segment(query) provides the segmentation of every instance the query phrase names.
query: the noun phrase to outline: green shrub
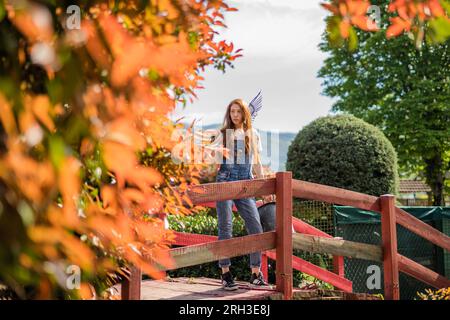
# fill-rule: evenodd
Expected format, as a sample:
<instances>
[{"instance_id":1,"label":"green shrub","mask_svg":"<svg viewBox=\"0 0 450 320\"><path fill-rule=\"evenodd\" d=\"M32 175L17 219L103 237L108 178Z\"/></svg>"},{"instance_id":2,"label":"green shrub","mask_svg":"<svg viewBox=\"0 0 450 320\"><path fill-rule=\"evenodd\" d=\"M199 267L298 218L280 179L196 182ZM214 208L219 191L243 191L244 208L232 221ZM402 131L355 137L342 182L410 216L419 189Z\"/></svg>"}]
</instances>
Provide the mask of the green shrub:
<instances>
[{"instance_id":1,"label":"green shrub","mask_svg":"<svg viewBox=\"0 0 450 320\"><path fill-rule=\"evenodd\" d=\"M362 120L350 115L338 115L319 118L303 128L297 135L289 147L286 169L293 172L293 178L346 189L377 196L388 193L396 194L398 189L397 155L392 145L380 130Z\"/></svg>"}]
</instances>

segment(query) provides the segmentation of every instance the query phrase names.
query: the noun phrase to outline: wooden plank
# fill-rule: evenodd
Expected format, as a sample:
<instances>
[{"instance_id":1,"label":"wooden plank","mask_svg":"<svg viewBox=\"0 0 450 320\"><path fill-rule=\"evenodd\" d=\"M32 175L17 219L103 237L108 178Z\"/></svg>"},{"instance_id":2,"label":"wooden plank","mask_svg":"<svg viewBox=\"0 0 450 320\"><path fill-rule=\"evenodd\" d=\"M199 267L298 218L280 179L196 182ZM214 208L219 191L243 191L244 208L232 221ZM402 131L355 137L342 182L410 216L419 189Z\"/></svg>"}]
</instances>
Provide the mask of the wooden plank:
<instances>
[{"instance_id":1,"label":"wooden plank","mask_svg":"<svg viewBox=\"0 0 450 320\"><path fill-rule=\"evenodd\" d=\"M207 235L188 233L174 231L175 237L175 245L184 246L194 245L216 241L218 240L218 236Z\"/></svg>"},{"instance_id":2,"label":"wooden plank","mask_svg":"<svg viewBox=\"0 0 450 320\"><path fill-rule=\"evenodd\" d=\"M264 253L263 251L261 259L261 265L260 269L263 275L264 280L267 282L268 282L268 258L265 251Z\"/></svg>"},{"instance_id":3,"label":"wooden plank","mask_svg":"<svg viewBox=\"0 0 450 320\"><path fill-rule=\"evenodd\" d=\"M269 250L275 248L276 240L276 235L274 231L260 234L256 234L224 240L219 240L217 241L171 249L170 248L169 253L175 263L171 268L165 270L171 270L200 264L217 260L239 256L255 252Z\"/></svg>"},{"instance_id":4,"label":"wooden plank","mask_svg":"<svg viewBox=\"0 0 450 320\"><path fill-rule=\"evenodd\" d=\"M216 208L216 202L208 202L204 203L198 204L202 206L205 207L212 208ZM256 206L259 207L263 205L264 204L262 200L257 200L256 202ZM237 210L237 209L233 202L232 209L235 213Z\"/></svg>"},{"instance_id":5,"label":"wooden plank","mask_svg":"<svg viewBox=\"0 0 450 320\"><path fill-rule=\"evenodd\" d=\"M313 200L322 201L334 204L347 205L362 209L380 212L380 205L377 197L364 194L339 188L328 186L318 184L294 179L292 182L293 190L293 196L297 198L309 199Z\"/></svg>"},{"instance_id":6,"label":"wooden plank","mask_svg":"<svg viewBox=\"0 0 450 320\"><path fill-rule=\"evenodd\" d=\"M300 233L312 235L319 236L327 238L333 238L332 236L318 229L299 219L295 217L293 217L293 223L294 229L295 231ZM345 273L344 266L344 260L342 256L333 256L333 268L334 272L342 277L344 277Z\"/></svg>"},{"instance_id":7,"label":"wooden plank","mask_svg":"<svg viewBox=\"0 0 450 320\"><path fill-rule=\"evenodd\" d=\"M293 226L295 231L304 234L314 235L317 236L329 238L332 238L332 236L316 228L305 222L300 219L293 217Z\"/></svg>"},{"instance_id":8,"label":"wooden plank","mask_svg":"<svg viewBox=\"0 0 450 320\"><path fill-rule=\"evenodd\" d=\"M338 275L342 277L345 277L345 272L344 257L342 256L338 256L334 255L333 258L333 272Z\"/></svg>"},{"instance_id":9,"label":"wooden plank","mask_svg":"<svg viewBox=\"0 0 450 320\"><path fill-rule=\"evenodd\" d=\"M140 300L141 298L141 289L142 273L140 269L134 266L130 268L130 272L129 279L125 279L122 283L121 292L121 299L124 300Z\"/></svg>"},{"instance_id":10,"label":"wooden plank","mask_svg":"<svg viewBox=\"0 0 450 320\"><path fill-rule=\"evenodd\" d=\"M400 300L399 281L399 273L397 255L397 242L396 223L395 200L395 196L391 195L380 195L382 240L384 276L384 294L386 300Z\"/></svg>"},{"instance_id":11,"label":"wooden plank","mask_svg":"<svg viewBox=\"0 0 450 320\"><path fill-rule=\"evenodd\" d=\"M230 182L210 183L190 186L186 193L194 204L200 204L215 201L220 201L232 199L239 199L274 194L275 192L275 178L271 178L267 179L255 179L234 181Z\"/></svg>"},{"instance_id":12,"label":"wooden plank","mask_svg":"<svg viewBox=\"0 0 450 320\"><path fill-rule=\"evenodd\" d=\"M293 248L314 253L324 253L353 258L355 258L376 261L382 261L382 248L379 246L369 244L354 242L346 240L331 238L327 238L296 233L293 236Z\"/></svg>"},{"instance_id":13,"label":"wooden plank","mask_svg":"<svg viewBox=\"0 0 450 320\"><path fill-rule=\"evenodd\" d=\"M284 299L288 300L292 299L292 288L293 284L292 269L292 172L277 172L276 175L276 231L276 253L278 258L276 268L276 290L282 293Z\"/></svg>"},{"instance_id":14,"label":"wooden plank","mask_svg":"<svg viewBox=\"0 0 450 320\"><path fill-rule=\"evenodd\" d=\"M436 229L424 222L416 218L407 212L401 209L396 207L395 210L396 215L397 223L416 234L426 239L436 245L445 249L450 252L450 237L440 232Z\"/></svg>"},{"instance_id":15,"label":"wooden plank","mask_svg":"<svg viewBox=\"0 0 450 320\"><path fill-rule=\"evenodd\" d=\"M329 271L321 268L299 258L295 256L292 256L293 262L293 268L300 271L311 275L321 280L331 284L337 288L348 292L352 292L352 282L348 280L333 274L330 275ZM218 237L217 236L194 234L190 233L174 232L176 237L175 236L175 241L176 245L188 245L211 242L216 241ZM268 257L276 261L276 254L273 250L264 252L263 256ZM263 261L262 268L264 273L264 259ZM267 278L267 270L265 274Z\"/></svg>"},{"instance_id":16,"label":"wooden plank","mask_svg":"<svg viewBox=\"0 0 450 320\"><path fill-rule=\"evenodd\" d=\"M332 285L337 288L346 292L352 292L352 282L334 273L315 265L296 256L292 256L292 265L294 269L312 276L323 281ZM271 259L276 260L277 257L275 251L268 251L267 256Z\"/></svg>"},{"instance_id":17,"label":"wooden plank","mask_svg":"<svg viewBox=\"0 0 450 320\"><path fill-rule=\"evenodd\" d=\"M420 281L432 286L437 289L450 287L450 280L443 276L435 272L404 256L397 254L398 262L400 271L409 275L415 278Z\"/></svg>"}]
</instances>

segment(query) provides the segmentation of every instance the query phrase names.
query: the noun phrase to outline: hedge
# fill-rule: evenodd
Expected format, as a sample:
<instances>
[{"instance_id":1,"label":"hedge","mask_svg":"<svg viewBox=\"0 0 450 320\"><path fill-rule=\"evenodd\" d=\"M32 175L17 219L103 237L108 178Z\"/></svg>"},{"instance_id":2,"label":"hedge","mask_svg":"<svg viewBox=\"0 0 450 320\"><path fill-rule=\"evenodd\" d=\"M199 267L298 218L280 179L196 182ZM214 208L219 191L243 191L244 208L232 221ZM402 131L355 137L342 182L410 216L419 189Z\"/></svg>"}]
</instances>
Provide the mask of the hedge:
<instances>
[{"instance_id":1,"label":"hedge","mask_svg":"<svg viewBox=\"0 0 450 320\"><path fill-rule=\"evenodd\" d=\"M289 147L286 169L293 172L293 178L351 190L377 196L388 193L396 195L398 188L398 178L397 155L391 143L379 129L351 115L339 115L319 118L303 128L294 139Z\"/></svg>"}]
</instances>

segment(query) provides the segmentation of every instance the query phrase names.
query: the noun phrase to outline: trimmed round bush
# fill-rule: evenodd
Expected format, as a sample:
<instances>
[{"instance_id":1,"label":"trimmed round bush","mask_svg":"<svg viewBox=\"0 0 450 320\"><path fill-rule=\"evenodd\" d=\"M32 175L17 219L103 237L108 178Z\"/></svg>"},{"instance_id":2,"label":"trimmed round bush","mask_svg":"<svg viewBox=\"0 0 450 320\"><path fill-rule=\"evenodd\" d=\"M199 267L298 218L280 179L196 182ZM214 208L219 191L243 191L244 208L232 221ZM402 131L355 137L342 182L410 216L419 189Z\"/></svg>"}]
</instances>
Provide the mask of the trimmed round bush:
<instances>
[{"instance_id":1,"label":"trimmed round bush","mask_svg":"<svg viewBox=\"0 0 450 320\"><path fill-rule=\"evenodd\" d=\"M377 196L384 194L396 194L398 189L398 178L397 155L391 143L379 129L356 117L349 115L339 115L335 116L328 116L319 118L303 128L297 135L289 147L286 167L287 171L292 171L293 178L302 180L341 188Z\"/></svg>"}]
</instances>

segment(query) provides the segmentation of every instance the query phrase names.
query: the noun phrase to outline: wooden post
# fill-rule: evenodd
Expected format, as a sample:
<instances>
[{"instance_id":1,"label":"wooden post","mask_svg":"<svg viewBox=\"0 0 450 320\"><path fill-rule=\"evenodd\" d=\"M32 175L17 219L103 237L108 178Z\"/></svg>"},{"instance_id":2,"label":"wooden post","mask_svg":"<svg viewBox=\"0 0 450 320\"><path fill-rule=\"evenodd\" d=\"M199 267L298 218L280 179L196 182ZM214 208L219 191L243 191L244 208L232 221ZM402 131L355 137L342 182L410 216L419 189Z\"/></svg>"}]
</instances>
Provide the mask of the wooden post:
<instances>
[{"instance_id":1,"label":"wooden post","mask_svg":"<svg viewBox=\"0 0 450 320\"><path fill-rule=\"evenodd\" d=\"M267 283L268 281L268 258L265 252L262 252L261 273L262 271L264 279Z\"/></svg>"},{"instance_id":2,"label":"wooden post","mask_svg":"<svg viewBox=\"0 0 450 320\"><path fill-rule=\"evenodd\" d=\"M130 279L125 279L122 283L121 292L121 296L122 300L140 300L141 294L141 287L142 273L140 269L134 266L130 268Z\"/></svg>"},{"instance_id":3,"label":"wooden post","mask_svg":"<svg viewBox=\"0 0 450 320\"><path fill-rule=\"evenodd\" d=\"M333 256L333 272L338 275L342 277L345 277L344 264L344 257L342 256ZM336 239L344 239L341 237L333 237Z\"/></svg>"},{"instance_id":4,"label":"wooden post","mask_svg":"<svg viewBox=\"0 0 450 320\"><path fill-rule=\"evenodd\" d=\"M383 254L384 278L384 292L386 300L400 300L399 283L399 272L397 252L396 214L395 207L395 196L391 195L380 195L382 240Z\"/></svg>"},{"instance_id":5,"label":"wooden post","mask_svg":"<svg viewBox=\"0 0 450 320\"><path fill-rule=\"evenodd\" d=\"M344 257L342 256L333 256L333 272L341 277L345 277L344 261Z\"/></svg>"},{"instance_id":6,"label":"wooden post","mask_svg":"<svg viewBox=\"0 0 450 320\"><path fill-rule=\"evenodd\" d=\"M277 259L276 272L276 289L278 292L282 292L284 299L288 300L292 299L292 289L293 285L292 268L292 185L292 172L277 172L276 175L276 252Z\"/></svg>"}]
</instances>

